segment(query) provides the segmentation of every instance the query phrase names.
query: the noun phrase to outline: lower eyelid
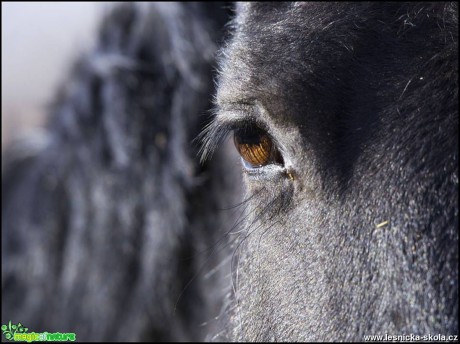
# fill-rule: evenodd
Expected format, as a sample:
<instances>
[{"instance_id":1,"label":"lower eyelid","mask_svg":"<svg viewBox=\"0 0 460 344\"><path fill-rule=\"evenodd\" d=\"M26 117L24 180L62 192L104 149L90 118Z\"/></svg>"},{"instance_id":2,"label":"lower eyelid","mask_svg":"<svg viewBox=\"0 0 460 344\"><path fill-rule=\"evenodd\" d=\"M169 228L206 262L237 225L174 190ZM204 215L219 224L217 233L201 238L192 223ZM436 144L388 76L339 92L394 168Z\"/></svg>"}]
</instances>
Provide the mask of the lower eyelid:
<instances>
[{"instance_id":1,"label":"lower eyelid","mask_svg":"<svg viewBox=\"0 0 460 344\"><path fill-rule=\"evenodd\" d=\"M280 165L272 164L264 166L255 168L246 168L243 164L243 173L247 175L248 177L252 179L253 178L263 180L270 180L276 177L278 177L282 175L286 175L286 168Z\"/></svg>"},{"instance_id":2,"label":"lower eyelid","mask_svg":"<svg viewBox=\"0 0 460 344\"><path fill-rule=\"evenodd\" d=\"M252 165L243 158L241 156L241 161L244 168L248 170L254 170L259 169L264 166L258 166Z\"/></svg>"}]
</instances>

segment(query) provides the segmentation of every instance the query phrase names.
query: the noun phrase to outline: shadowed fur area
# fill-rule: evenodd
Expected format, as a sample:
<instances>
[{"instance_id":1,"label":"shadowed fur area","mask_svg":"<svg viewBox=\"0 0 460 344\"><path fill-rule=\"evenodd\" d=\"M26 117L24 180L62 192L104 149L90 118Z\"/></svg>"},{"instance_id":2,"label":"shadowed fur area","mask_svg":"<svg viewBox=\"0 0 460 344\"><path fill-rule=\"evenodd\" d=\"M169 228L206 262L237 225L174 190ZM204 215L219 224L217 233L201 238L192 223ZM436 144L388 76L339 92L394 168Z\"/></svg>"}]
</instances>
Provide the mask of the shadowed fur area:
<instances>
[{"instance_id":1,"label":"shadowed fur area","mask_svg":"<svg viewBox=\"0 0 460 344\"><path fill-rule=\"evenodd\" d=\"M458 335L458 3L375 3L282 2L276 3L119 3L103 18L95 48L79 58L56 96L46 130L12 143L2 155L2 323L22 323L34 332L75 332L79 341L152 341L363 341L367 335ZM248 147L262 137L267 159L252 165L234 146L231 136Z\"/></svg>"}]
</instances>

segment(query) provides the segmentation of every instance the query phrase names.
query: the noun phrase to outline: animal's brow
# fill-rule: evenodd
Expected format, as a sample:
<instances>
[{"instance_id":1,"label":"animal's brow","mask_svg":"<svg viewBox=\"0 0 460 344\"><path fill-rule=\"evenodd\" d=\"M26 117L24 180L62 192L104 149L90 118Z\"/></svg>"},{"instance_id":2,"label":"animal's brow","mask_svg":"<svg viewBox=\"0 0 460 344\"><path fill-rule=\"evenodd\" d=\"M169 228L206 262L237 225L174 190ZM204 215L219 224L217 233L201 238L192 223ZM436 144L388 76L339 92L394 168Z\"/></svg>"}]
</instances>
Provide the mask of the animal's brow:
<instances>
[{"instance_id":1,"label":"animal's brow","mask_svg":"<svg viewBox=\"0 0 460 344\"><path fill-rule=\"evenodd\" d=\"M214 111L215 115L215 119L220 123L224 124L226 122L251 122L263 128L268 126L265 119L264 113L266 113L265 108L259 100L251 98L247 98L236 101L218 103Z\"/></svg>"}]
</instances>

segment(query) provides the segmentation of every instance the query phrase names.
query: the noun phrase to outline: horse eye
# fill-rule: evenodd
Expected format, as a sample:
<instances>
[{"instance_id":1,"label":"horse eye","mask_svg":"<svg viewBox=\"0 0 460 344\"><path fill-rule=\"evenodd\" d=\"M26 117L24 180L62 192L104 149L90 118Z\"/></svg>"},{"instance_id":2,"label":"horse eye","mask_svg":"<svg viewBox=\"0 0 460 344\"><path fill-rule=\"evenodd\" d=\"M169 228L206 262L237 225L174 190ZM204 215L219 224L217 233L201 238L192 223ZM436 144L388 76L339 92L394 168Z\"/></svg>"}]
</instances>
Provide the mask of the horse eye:
<instances>
[{"instance_id":1,"label":"horse eye","mask_svg":"<svg viewBox=\"0 0 460 344\"><path fill-rule=\"evenodd\" d=\"M261 129L256 127L242 128L234 131L234 142L238 151L248 168L255 168L274 163L283 165L281 155L269 135Z\"/></svg>"}]
</instances>

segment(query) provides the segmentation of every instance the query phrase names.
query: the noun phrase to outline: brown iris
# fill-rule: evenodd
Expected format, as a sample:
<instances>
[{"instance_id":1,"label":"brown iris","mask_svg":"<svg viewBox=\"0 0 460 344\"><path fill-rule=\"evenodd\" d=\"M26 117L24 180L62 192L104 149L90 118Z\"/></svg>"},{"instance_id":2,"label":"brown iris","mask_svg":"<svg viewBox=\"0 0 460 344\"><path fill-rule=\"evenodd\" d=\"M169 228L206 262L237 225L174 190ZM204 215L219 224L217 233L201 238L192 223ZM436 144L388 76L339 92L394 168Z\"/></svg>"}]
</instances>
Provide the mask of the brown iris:
<instances>
[{"instance_id":1,"label":"brown iris","mask_svg":"<svg viewBox=\"0 0 460 344\"><path fill-rule=\"evenodd\" d=\"M252 167L259 167L264 166L270 163L279 163L280 157L276 149L272 140L265 131L258 128L246 128L235 131L234 136L234 142L237 149L242 158Z\"/></svg>"}]
</instances>

